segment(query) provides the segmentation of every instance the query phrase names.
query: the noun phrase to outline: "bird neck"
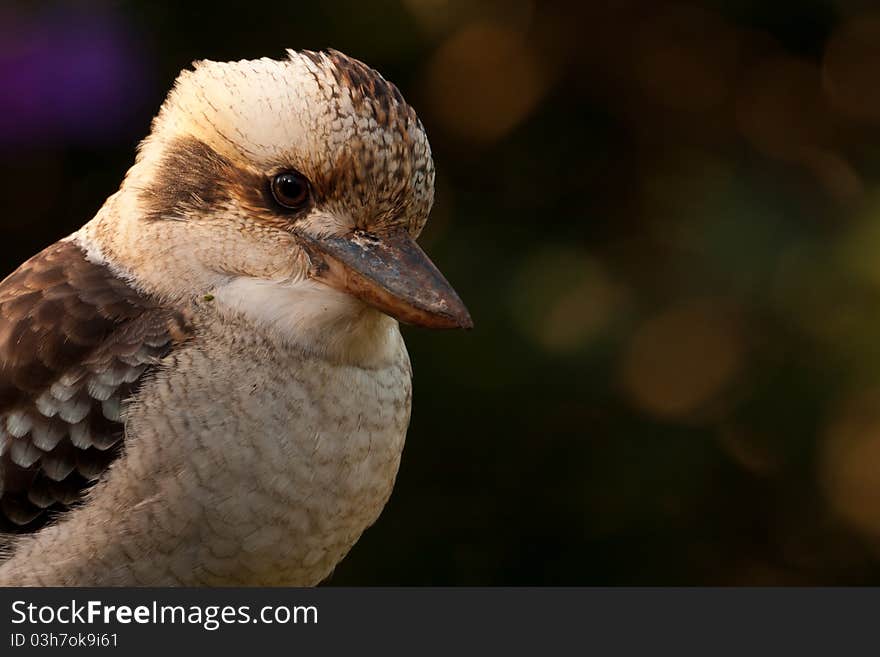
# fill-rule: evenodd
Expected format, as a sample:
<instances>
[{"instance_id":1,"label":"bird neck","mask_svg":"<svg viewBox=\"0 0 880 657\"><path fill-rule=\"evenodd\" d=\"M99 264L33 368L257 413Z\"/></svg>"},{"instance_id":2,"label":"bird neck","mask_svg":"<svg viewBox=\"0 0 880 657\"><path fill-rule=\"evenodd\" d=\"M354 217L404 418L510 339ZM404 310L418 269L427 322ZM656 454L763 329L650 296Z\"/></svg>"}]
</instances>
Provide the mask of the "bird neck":
<instances>
[{"instance_id":1,"label":"bird neck","mask_svg":"<svg viewBox=\"0 0 880 657\"><path fill-rule=\"evenodd\" d=\"M397 321L346 294L309 279L266 280L248 277L237 277L215 290L210 303L215 304L220 318L236 315L245 318L254 329L315 356L334 363L373 369L386 367L398 357L402 343Z\"/></svg>"}]
</instances>

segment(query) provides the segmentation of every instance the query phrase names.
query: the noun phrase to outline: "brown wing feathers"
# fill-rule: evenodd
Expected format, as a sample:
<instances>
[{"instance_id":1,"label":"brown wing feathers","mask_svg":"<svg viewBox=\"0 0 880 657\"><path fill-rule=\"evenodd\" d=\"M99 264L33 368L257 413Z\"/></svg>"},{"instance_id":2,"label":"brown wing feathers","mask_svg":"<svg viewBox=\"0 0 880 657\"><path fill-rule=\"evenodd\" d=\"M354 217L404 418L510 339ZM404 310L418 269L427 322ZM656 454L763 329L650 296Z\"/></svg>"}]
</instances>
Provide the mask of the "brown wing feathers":
<instances>
[{"instance_id":1,"label":"brown wing feathers","mask_svg":"<svg viewBox=\"0 0 880 657\"><path fill-rule=\"evenodd\" d=\"M42 526L52 513L73 504L120 452L123 429L120 412L146 370L158 361L185 332L181 314L161 306L125 283L106 267L89 262L77 244L63 240L43 250L0 283L0 531L29 531Z\"/></svg>"}]
</instances>

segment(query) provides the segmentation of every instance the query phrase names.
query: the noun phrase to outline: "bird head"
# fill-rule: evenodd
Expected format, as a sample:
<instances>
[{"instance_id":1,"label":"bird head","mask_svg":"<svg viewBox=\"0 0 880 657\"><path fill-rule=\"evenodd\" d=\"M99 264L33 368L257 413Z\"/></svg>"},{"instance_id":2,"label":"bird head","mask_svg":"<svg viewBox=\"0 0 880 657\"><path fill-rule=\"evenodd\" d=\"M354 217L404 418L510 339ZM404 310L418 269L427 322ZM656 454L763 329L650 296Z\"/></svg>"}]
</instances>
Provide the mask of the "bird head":
<instances>
[{"instance_id":1,"label":"bird head","mask_svg":"<svg viewBox=\"0 0 880 657\"><path fill-rule=\"evenodd\" d=\"M264 314L283 314L277 293L283 289L302 303L296 312L303 314L303 301L327 321L348 322L376 310L404 323L433 328L472 327L470 316L458 295L415 242L424 226L434 199L434 166L424 127L396 87L368 66L339 52L288 51L287 59L197 63L178 77L114 202L116 221L98 236L142 282L168 297L183 296L185 291L216 292L235 303L253 306L265 298Z\"/></svg>"}]
</instances>

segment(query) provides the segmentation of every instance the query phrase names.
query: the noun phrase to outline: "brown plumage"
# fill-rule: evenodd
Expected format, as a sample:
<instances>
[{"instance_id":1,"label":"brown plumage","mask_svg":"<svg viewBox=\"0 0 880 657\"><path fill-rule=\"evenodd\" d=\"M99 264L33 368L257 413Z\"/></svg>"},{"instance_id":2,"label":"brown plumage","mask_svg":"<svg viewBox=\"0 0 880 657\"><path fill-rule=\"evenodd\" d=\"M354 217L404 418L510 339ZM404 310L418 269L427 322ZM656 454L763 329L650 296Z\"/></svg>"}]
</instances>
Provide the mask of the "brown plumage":
<instances>
[{"instance_id":1,"label":"brown plumage","mask_svg":"<svg viewBox=\"0 0 880 657\"><path fill-rule=\"evenodd\" d=\"M0 458L0 532L35 531L51 517L69 508L119 454L124 429L121 419L122 407L134 392L142 376L186 334L182 315L159 306L154 300L130 287L105 266L89 262L81 249L71 241L60 241L30 259L0 283L0 442L5 447Z\"/></svg>"}]
</instances>

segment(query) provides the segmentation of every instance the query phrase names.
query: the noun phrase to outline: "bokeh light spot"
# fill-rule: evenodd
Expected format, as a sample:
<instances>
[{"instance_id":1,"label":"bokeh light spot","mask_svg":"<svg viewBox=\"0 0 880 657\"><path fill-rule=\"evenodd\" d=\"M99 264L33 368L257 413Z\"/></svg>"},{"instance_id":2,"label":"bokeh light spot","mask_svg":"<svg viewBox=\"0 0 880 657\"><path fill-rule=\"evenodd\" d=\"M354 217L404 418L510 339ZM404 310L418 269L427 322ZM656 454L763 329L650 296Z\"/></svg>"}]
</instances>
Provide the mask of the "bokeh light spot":
<instances>
[{"instance_id":1,"label":"bokeh light spot","mask_svg":"<svg viewBox=\"0 0 880 657\"><path fill-rule=\"evenodd\" d=\"M736 32L715 15L695 7L674 4L658 17L653 17L642 26L640 35L636 42L635 59L636 74L642 86L653 100L671 108L694 111L704 111L720 105L728 97L737 65L738 43Z\"/></svg>"},{"instance_id":2,"label":"bokeh light spot","mask_svg":"<svg viewBox=\"0 0 880 657\"><path fill-rule=\"evenodd\" d=\"M880 539L880 478L877 474L880 469L880 390L873 389L854 396L843 403L828 425L820 462L821 481L832 508L846 521L862 533L874 539Z\"/></svg>"},{"instance_id":3,"label":"bokeh light spot","mask_svg":"<svg viewBox=\"0 0 880 657\"><path fill-rule=\"evenodd\" d=\"M880 121L880 87L877 83L877 72L880 68L880 13L868 13L856 17L846 22L835 31L828 43L823 60L823 84L834 108L847 118Z\"/></svg>"},{"instance_id":4,"label":"bokeh light spot","mask_svg":"<svg viewBox=\"0 0 880 657\"><path fill-rule=\"evenodd\" d=\"M613 282L601 264L590 256L575 249L561 247L554 249L546 249L529 258L522 268L514 286L514 310L519 327L545 350L557 353L567 353L578 349L603 332L615 316L624 306L625 294L622 288Z\"/></svg>"},{"instance_id":5,"label":"bokeh light spot","mask_svg":"<svg viewBox=\"0 0 880 657\"><path fill-rule=\"evenodd\" d=\"M426 73L428 102L438 121L450 132L461 137L489 141L493 141L505 135L529 115L546 91L545 79L534 52L520 33L503 25L492 23L475 23L456 33L441 46L430 61Z\"/></svg>"},{"instance_id":6,"label":"bokeh light spot","mask_svg":"<svg viewBox=\"0 0 880 657\"><path fill-rule=\"evenodd\" d=\"M709 300L694 302L674 307L648 320L639 328L628 346L621 362L620 375L623 388L632 403L645 412L664 419L684 419L718 396L744 366L744 342L737 313L724 302Z\"/></svg>"},{"instance_id":7,"label":"bokeh light spot","mask_svg":"<svg viewBox=\"0 0 880 657\"><path fill-rule=\"evenodd\" d=\"M737 110L737 119L740 131L755 148L766 155L789 161L800 161L808 149L827 143L832 125L821 88L819 72L814 66L793 58L781 57L767 61L751 70L738 97Z\"/></svg>"},{"instance_id":8,"label":"bokeh light spot","mask_svg":"<svg viewBox=\"0 0 880 657\"><path fill-rule=\"evenodd\" d=\"M768 448L766 439L759 435L739 427L729 426L723 426L719 432L718 437L719 446L732 461L748 472L758 476L768 476L776 470L778 464L774 455Z\"/></svg>"}]
</instances>

